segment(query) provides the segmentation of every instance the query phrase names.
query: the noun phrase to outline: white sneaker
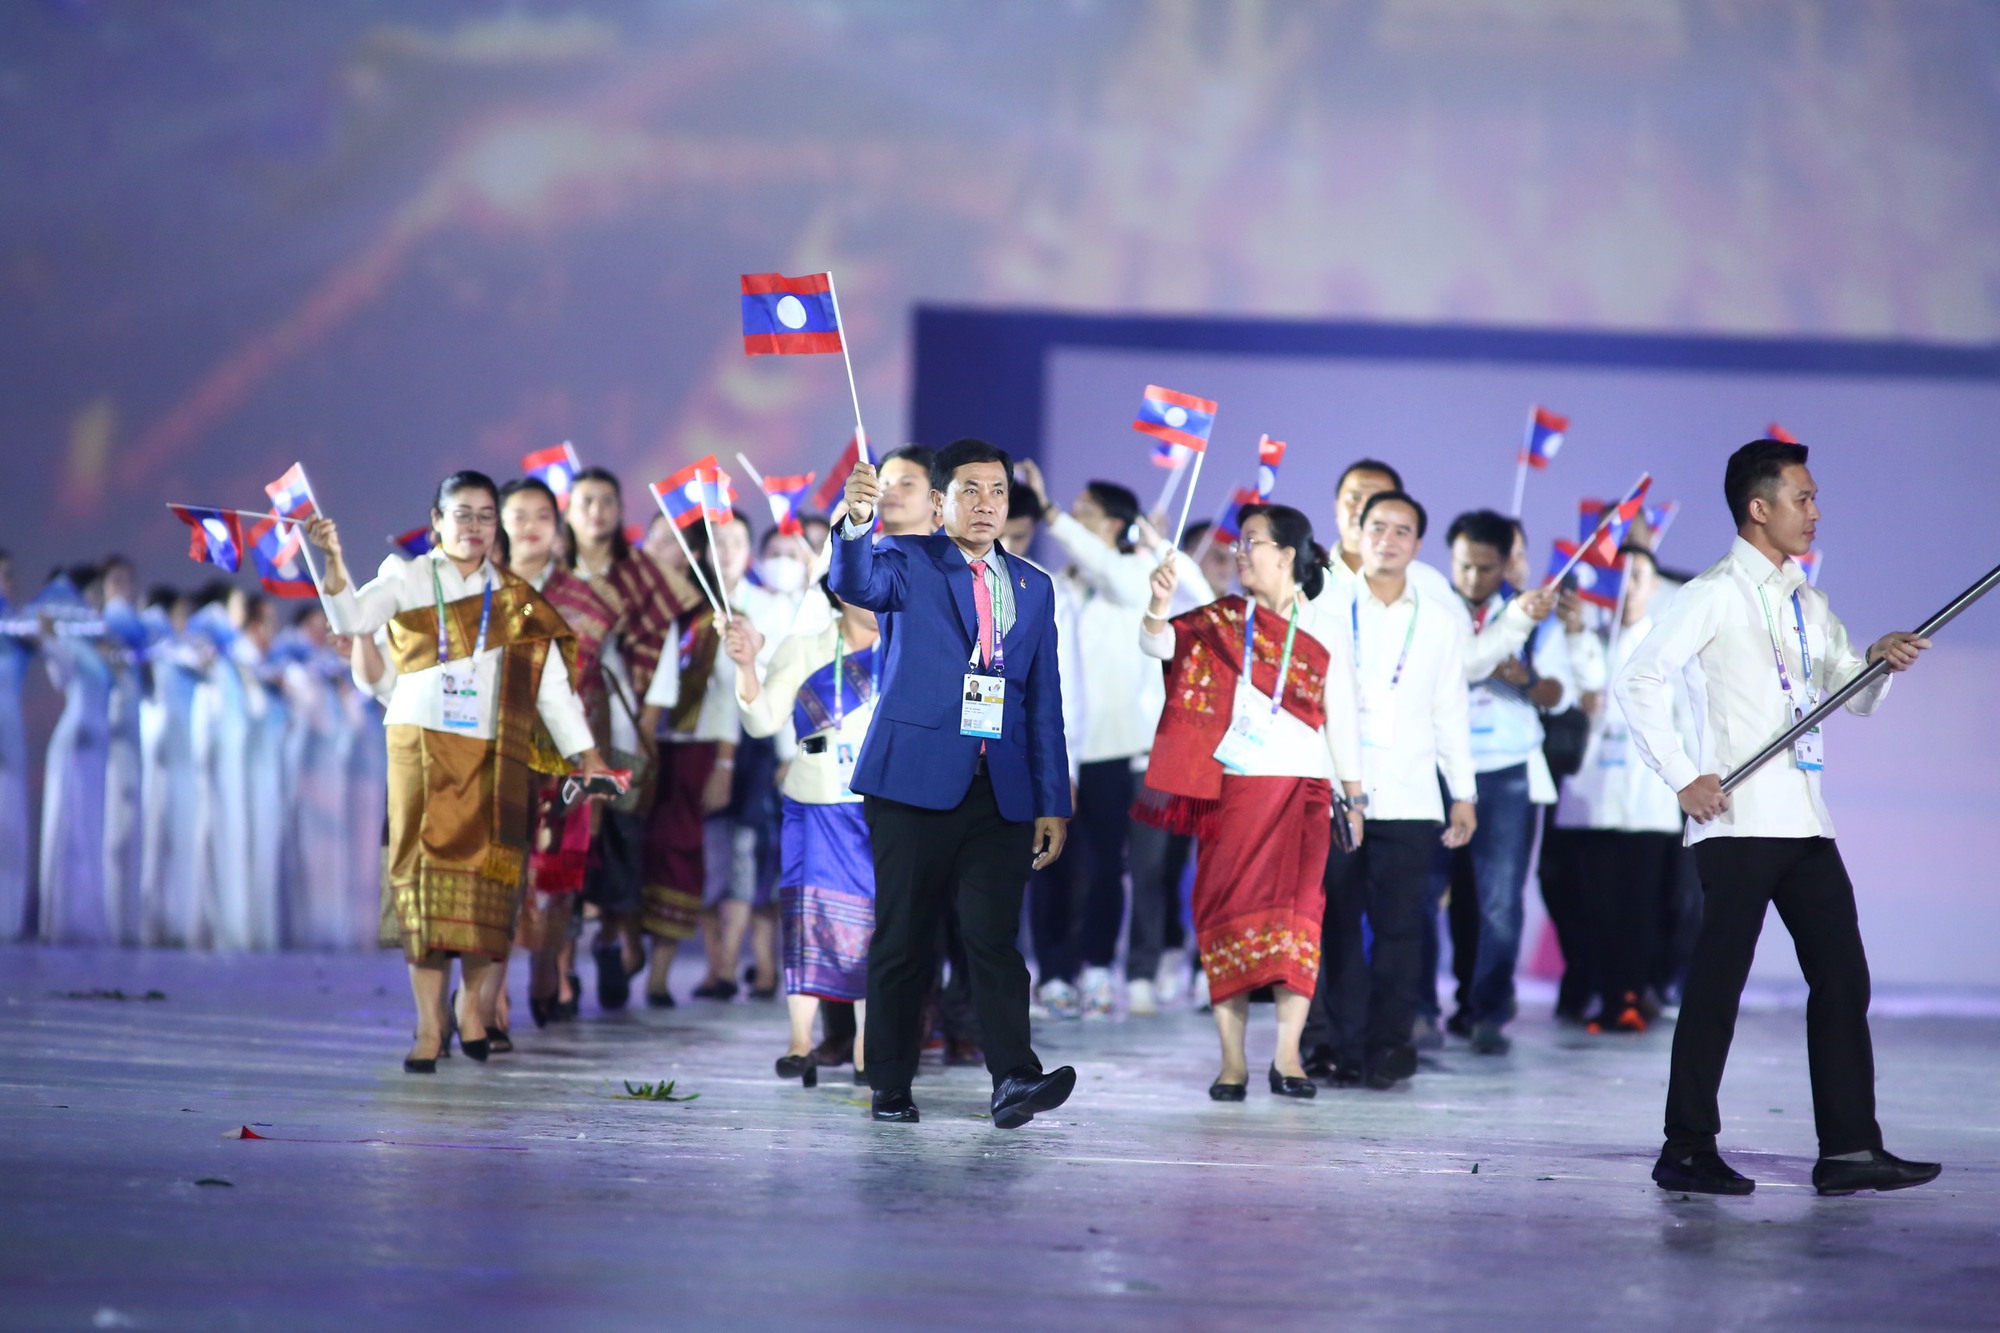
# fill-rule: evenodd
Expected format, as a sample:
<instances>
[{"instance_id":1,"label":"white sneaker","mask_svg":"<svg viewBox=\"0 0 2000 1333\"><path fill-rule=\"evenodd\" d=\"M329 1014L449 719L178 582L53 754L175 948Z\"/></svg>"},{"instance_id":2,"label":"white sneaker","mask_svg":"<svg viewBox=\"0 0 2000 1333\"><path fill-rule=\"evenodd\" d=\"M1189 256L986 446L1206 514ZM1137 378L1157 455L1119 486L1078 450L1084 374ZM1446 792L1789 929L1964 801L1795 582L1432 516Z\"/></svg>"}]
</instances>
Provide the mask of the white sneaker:
<instances>
[{"instance_id":1,"label":"white sneaker","mask_svg":"<svg viewBox=\"0 0 2000 1333\"><path fill-rule=\"evenodd\" d=\"M1084 1018L1109 1018L1115 1016L1115 998L1110 970L1102 967L1085 967L1081 978L1082 1012Z\"/></svg>"},{"instance_id":2,"label":"white sneaker","mask_svg":"<svg viewBox=\"0 0 2000 1333\"><path fill-rule=\"evenodd\" d=\"M1151 981L1142 978L1127 981L1127 1013L1133 1016L1156 1016L1160 1011L1155 984Z\"/></svg>"},{"instance_id":3,"label":"white sneaker","mask_svg":"<svg viewBox=\"0 0 2000 1333\"><path fill-rule=\"evenodd\" d=\"M1162 953L1155 980L1159 1002L1163 1005L1176 1004L1186 996L1188 989L1189 962L1183 949L1166 949Z\"/></svg>"},{"instance_id":4,"label":"white sneaker","mask_svg":"<svg viewBox=\"0 0 2000 1333\"><path fill-rule=\"evenodd\" d=\"M1208 980L1205 971L1198 971L1194 975L1192 990L1192 1002L1194 1009L1200 1012L1208 1012L1212 1009Z\"/></svg>"},{"instance_id":5,"label":"white sneaker","mask_svg":"<svg viewBox=\"0 0 2000 1333\"><path fill-rule=\"evenodd\" d=\"M1053 979L1043 983L1039 988L1037 998L1052 1019L1073 1019L1081 1016L1081 1002L1076 988L1069 983L1058 979Z\"/></svg>"}]
</instances>

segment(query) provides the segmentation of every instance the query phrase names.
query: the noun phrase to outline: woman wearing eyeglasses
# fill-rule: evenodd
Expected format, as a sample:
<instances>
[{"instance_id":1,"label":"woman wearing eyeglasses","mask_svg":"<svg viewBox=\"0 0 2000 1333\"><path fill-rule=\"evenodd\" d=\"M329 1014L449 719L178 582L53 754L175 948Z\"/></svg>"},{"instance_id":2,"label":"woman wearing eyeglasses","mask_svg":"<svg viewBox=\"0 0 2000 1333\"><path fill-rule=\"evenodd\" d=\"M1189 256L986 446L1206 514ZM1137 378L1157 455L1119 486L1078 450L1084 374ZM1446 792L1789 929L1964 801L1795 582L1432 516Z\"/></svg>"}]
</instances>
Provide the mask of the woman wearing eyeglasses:
<instances>
[{"instance_id":1,"label":"woman wearing eyeglasses","mask_svg":"<svg viewBox=\"0 0 2000 1333\"><path fill-rule=\"evenodd\" d=\"M1167 619L1179 572L1171 559L1156 569L1140 639L1147 654L1168 662L1167 695L1136 816L1172 832L1193 833L1201 842L1191 905L1222 1051L1221 1071L1209 1091L1214 1101L1243 1101L1249 1080L1245 1044L1249 992L1268 985L1276 989L1279 1043L1267 1078L1273 1095L1310 1099L1316 1090L1301 1066L1299 1045L1318 974L1323 903L1322 874L1330 847L1331 783L1337 780L1349 798L1360 796L1360 735L1347 626L1310 601L1320 590L1325 559L1304 514L1288 506L1244 506L1233 554L1243 592ZM1363 827L1358 809L1349 815L1351 835L1358 844Z\"/></svg>"},{"instance_id":2,"label":"woman wearing eyeglasses","mask_svg":"<svg viewBox=\"0 0 2000 1333\"><path fill-rule=\"evenodd\" d=\"M481 472L457 472L440 483L432 508L433 550L416 560L388 557L374 580L356 590L345 565L337 528L324 515L311 520L307 534L327 556L322 588L329 624L338 634L369 635L386 626L389 654L397 673L387 709L389 877L416 1007L417 1032L405 1071L431 1074L446 1040L445 995L451 960L459 959L461 978L454 1015L466 1055L485 1060L490 1047L478 1000L485 968L506 955L527 862L538 718L565 763L590 772L604 769L575 685L575 638L559 614L528 583L492 562L499 535L498 487Z\"/></svg>"}]
</instances>

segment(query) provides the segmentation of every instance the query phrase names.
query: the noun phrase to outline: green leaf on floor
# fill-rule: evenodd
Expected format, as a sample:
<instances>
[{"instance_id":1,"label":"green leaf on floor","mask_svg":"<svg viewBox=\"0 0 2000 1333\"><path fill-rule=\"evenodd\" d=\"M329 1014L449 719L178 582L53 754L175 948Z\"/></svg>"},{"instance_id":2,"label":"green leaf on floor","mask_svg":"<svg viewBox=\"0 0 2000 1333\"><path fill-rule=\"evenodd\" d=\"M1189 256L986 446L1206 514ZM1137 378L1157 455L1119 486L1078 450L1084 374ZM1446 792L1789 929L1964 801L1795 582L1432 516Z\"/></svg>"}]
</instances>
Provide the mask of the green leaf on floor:
<instances>
[{"instance_id":1,"label":"green leaf on floor","mask_svg":"<svg viewBox=\"0 0 2000 1333\"><path fill-rule=\"evenodd\" d=\"M688 1102L699 1098L699 1093L675 1094L676 1080L666 1080L658 1082L646 1082L635 1084L629 1081L623 1081L624 1094L613 1094L614 1099L659 1102Z\"/></svg>"}]
</instances>

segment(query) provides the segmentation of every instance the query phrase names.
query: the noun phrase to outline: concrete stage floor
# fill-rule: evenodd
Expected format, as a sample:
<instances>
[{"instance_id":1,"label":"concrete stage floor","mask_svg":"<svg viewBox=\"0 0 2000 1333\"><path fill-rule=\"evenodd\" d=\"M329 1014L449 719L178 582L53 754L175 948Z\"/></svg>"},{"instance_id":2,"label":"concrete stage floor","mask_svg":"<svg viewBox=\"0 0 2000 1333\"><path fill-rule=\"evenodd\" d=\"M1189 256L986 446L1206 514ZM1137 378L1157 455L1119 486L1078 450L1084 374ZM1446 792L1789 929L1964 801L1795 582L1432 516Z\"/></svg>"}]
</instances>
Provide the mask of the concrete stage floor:
<instances>
[{"instance_id":1,"label":"concrete stage floor","mask_svg":"<svg viewBox=\"0 0 2000 1333\"><path fill-rule=\"evenodd\" d=\"M771 1075L784 1038L780 1005L684 1003L536 1032L521 1013L515 1054L482 1067L456 1056L432 1079L399 1072L410 1024L403 972L395 956L223 957L11 948L0 960L0 1328L1142 1328L1783 1329L1995 1328L2000 1316L2000 1017L1927 1015L1908 1003L1877 1003L1881 1114L1892 1150L1948 1163L1936 1185L1899 1194L1819 1200L1807 1184L1814 1148L1800 1010L1771 1004L1744 1016L1725 1092L1726 1151L1761 1184L1747 1200L1669 1197L1650 1185L1670 1034L1595 1039L1526 1018L1511 1057L1481 1060L1454 1044L1404 1092L1324 1091L1316 1102L1208 1103L1215 1051L1206 1015L1039 1027L1041 1055L1081 1070L1072 1105L1013 1134L989 1128L984 1071L928 1069L916 1088L923 1124L874 1126L843 1069L808 1091ZM668 1078L700 1099L675 1105L612 1099L621 1081ZM1271 1010L1254 1010L1252 1060L1269 1059ZM67 998L97 988L165 999ZM224 1138L246 1123L273 1142Z\"/></svg>"}]
</instances>

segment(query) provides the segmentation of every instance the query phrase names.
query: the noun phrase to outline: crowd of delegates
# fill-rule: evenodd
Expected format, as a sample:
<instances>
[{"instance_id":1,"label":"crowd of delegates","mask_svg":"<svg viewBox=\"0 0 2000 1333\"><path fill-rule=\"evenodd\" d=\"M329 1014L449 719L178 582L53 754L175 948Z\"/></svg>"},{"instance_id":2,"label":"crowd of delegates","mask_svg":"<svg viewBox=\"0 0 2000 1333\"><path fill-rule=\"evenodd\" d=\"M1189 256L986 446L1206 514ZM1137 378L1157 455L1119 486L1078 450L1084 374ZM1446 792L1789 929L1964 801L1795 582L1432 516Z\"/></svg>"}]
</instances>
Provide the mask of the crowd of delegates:
<instances>
[{"instance_id":1,"label":"crowd of delegates","mask_svg":"<svg viewBox=\"0 0 2000 1333\"><path fill-rule=\"evenodd\" d=\"M540 482L454 473L430 496L431 553L389 555L366 581L350 573L335 524L315 518L323 600L295 610L228 584L138 598L128 562L58 571L24 607L0 590L0 920L46 942L235 949L401 946L410 971L416 1030L406 1068L426 1072L457 1043L477 1060L512 1048L509 955L527 955L525 995L536 1026L576 1017L584 999L577 954L591 956L598 1009L676 1006L670 973L681 943L702 936L701 1001L785 999L788 1034L776 1072L812 1085L827 1065L867 1066L861 1034L875 906L869 832L850 782L895 626L830 590L826 519L755 538L748 522L632 528L618 477L595 467L578 474L564 504ZM1641 523L1628 538L1624 598L1613 613L1534 585L1520 522L1485 509L1457 516L1442 534L1391 464L1363 459L1339 478L1323 546L1306 511L1264 503L1241 510L1233 539L1197 523L1174 551L1128 487L1097 479L1060 505L1031 460L1016 468L1001 546L1010 558L1042 559L1054 575L1063 719L1075 812L1065 857L1032 873L1024 915L1042 1020L1142 1018L1179 1003L1213 1009L1222 1051L1214 1098L1243 1098L1251 1002L1273 1000L1278 1034L1270 1090L1300 1098L1322 1083L1393 1087L1451 1033L1482 1055L1507 1051L1532 865L1565 959L1557 1016L1596 1031L1642 1031L1670 1001L1698 909L1673 792L1636 761L1607 682L1648 634L1664 580ZM923 1028L952 1064L977 1062L981 1045L956 918L943 912ZM932 451L912 444L881 460L878 536L926 537L940 524ZM38 657L65 700L45 765L39 867L27 865L29 798L19 694ZM633 775L615 799L571 800L565 779L604 769ZM1458 989L1448 1017L1437 996L1445 940Z\"/></svg>"}]
</instances>

